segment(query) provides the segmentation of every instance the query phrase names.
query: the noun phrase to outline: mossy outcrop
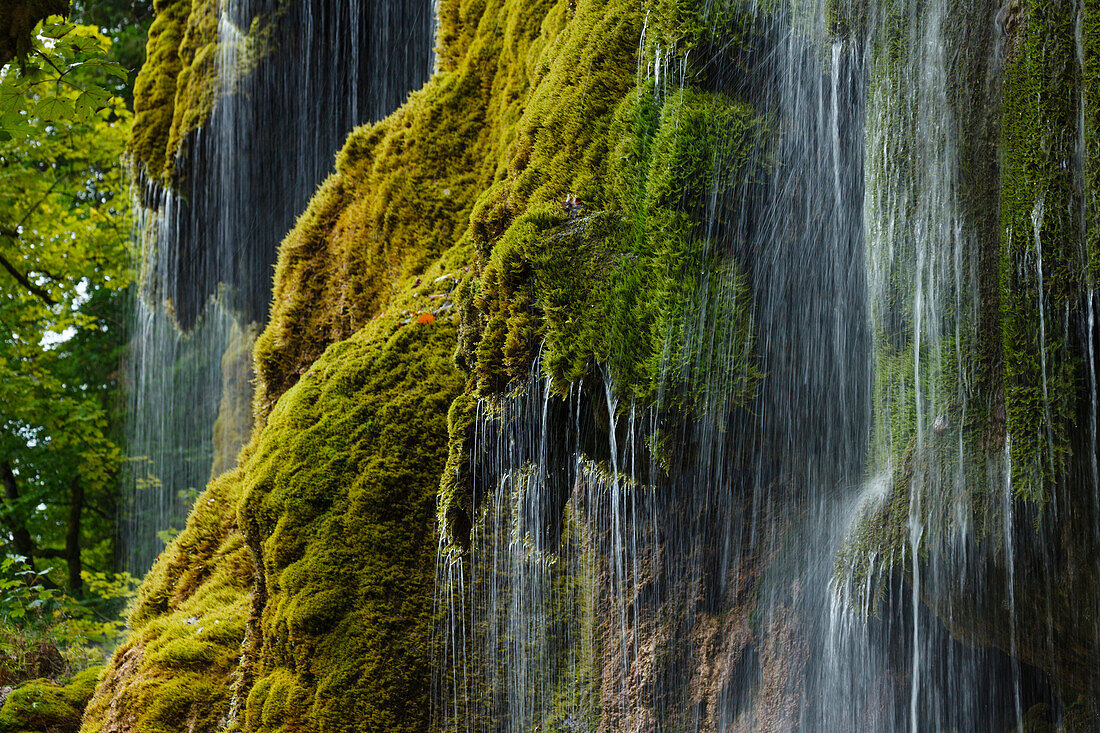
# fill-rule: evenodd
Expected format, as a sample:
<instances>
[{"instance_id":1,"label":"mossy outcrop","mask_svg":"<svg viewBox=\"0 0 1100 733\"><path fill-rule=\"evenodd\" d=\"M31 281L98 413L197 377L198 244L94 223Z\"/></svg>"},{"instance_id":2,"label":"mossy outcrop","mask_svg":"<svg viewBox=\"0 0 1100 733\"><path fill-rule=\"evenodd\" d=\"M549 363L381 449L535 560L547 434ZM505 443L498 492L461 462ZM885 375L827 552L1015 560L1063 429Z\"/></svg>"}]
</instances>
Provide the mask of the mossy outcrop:
<instances>
[{"instance_id":1,"label":"mossy outcrop","mask_svg":"<svg viewBox=\"0 0 1100 733\"><path fill-rule=\"evenodd\" d=\"M144 584L129 643L118 653L88 716L85 730L176 730L193 724L247 730L420 730L426 725L427 639L436 537L435 498L448 448L463 445L462 425L445 421L454 398L498 391L528 373L540 339L549 339L544 364L563 386L606 361L645 374L620 377L629 394L653 394L669 343L679 345L685 305L704 262L726 271L737 264L694 227L712 192L686 185L701 177L718 181L718 196L740 196L762 159L763 122L750 106L721 92L696 92L662 106L639 86L635 71L643 14L631 3L594 1L442 6L438 74L396 113L351 135L327 180L280 249L270 321L256 343L256 431L237 468L216 480L198 502L186 532L172 544ZM198 105L181 102L202 75L212 33L202 7L180 2L161 6L142 83L149 116L138 122L134 154L150 168L168 169ZM744 283L732 277L738 291L714 315L734 349L715 355L743 398L752 389L751 332ZM612 278L624 300L587 293L585 278ZM452 364L457 314L463 314L458 361L473 375L468 384ZM692 389L685 373L683 396L701 407L719 396ZM214 620L222 627L216 640L205 639ZM672 372L690 368L687 357L673 361ZM171 79L176 109L167 123Z\"/></svg>"},{"instance_id":2,"label":"mossy outcrop","mask_svg":"<svg viewBox=\"0 0 1100 733\"><path fill-rule=\"evenodd\" d=\"M966 50L948 56L957 71L946 84L948 113L971 124L958 131L952 202L960 221L961 289L956 282L948 326L917 333L912 274L899 267L887 284L886 315L878 323L876 406L878 461L888 485L883 496L868 504L853 526L838 558L838 571L857 597L876 613L890 573L931 576L939 582L919 584L921 598L958 640L998 648L1049 674L1069 697L1099 694L1094 610L1079 599L1095 596L1100 579L1094 564L1096 507L1093 440L1096 373L1094 326L1096 254L1090 232L1095 216L1095 150L1087 141L1094 122L1092 69L1100 40L1095 34L1096 8L1081 4L1016 1L1003 3L994 28L970 21L946 34L946 47ZM917 130L916 97L894 90L874 110L896 125L904 153L869 166L894 182L920 176L904 169L922 141L905 130ZM904 84L906 55L919 56L903 23L885 23L877 78ZM914 195L889 192L910 207L887 219L887 195L875 199L875 221L908 225L919 215ZM887 239L892 248L911 246L905 232ZM926 261L935 255L927 241L917 242Z\"/></svg>"},{"instance_id":3,"label":"mossy outcrop","mask_svg":"<svg viewBox=\"0 0 1100 733\"><path fill-rule=\"evenodd\" d=\"M665 416L724 425L729 414L751 402L764 375L756 368L748 225L740 215L766 184L776 124L745 74L716 75L706 62L718 58L742 72L756 64L781 3L634 3L623 0L449 0L439 5L438 73L389 118L353 131L327 178L280 247L269 321L255 343L254 436L235 467L214 481L142 587L128 643L117 653L85 719L84 731L415 731L427 728L433 562L439 542L465 547L479 516L469 479L472 433L479 404L523 386L534 370L550 379L556 396L585 383ZM858 526L840 560L862 581L869 578L868 557L888 555L910 571L940 549L929 542L906 565L906 525L914 504L934 534L949 535L959 500L978 519L983 561L1034 524L1019 519L1011 532L997 529L989 475L1011 434L1010 457L1021 518L1034 519L1037 506L1074 502L1074 430L1086 391L1078 323L1083 292L1095 276L1095 184L1075 188L1070 138L1035 139L1074 124L1064 93L1086 84L1053 60L1066 56L1066 5L1024 2L1008 39L1004 118L991 100L994 33L985 25L954 40L989 52L981 65L953 55L950 68L966 81L949 94L952 114L979 119L953 163L961 195L959 222L977 232L966 265L979 280L975 302L952 313L966 336L921 342L908 283L895 279L888 299L903 322L883 325L877 361L884 456L894 463L890 495ZM131 152L153 178L169 176L187 137L210 111L216 35L212 2L161 0L151 34ZM1034 653L1019 655L1077 691L1092 691L1095 650L1076 635L1070 656L1054 657L1034 633L1045 616L1037 601L977 621L970 607L926 594L925 600L960 639L1008 647L1003 631L1017 622ZM855 37L867 23L867 2L830 3L829 31ZM676 85L648 76L657 48L690 56ZM899 13L877 42L888 64L905 52ZM668 470L672 431L645 441L654 463ZM942 408L917 442L919 390ZM1067 571L1059 609L1095 580ZM1089 246L1072 250L1073 211L1081 204ZM942 370L916 374L915 353L933 351ZM1091 40L1097 26L1095 3L1084 3L1082 33ZM879 112L912 126L917 112L901 104ZM913 138L888 154L906 163L922 149ZM1096 79L1092 40L1081 57L1082 79ZM749 624L752 588L744 588L736 624ZM1084 124L1096 126L1095 99L1084 95ZM982 609L1004 604L996 590L976 601ZM1082 180L1096 181L1095 156L1088 154ZM924 244L913 236L898 244L910 256ZM904 79L877 88L886 97L899 92ZM614 432L616 415L604 413L600 428ZM741 630L736 654L746 653L749 635ZM1006 154L996 171L996 134Z\"/></svg>"},{"instance_id":4,"label":"mossy outcrop","mask_svg":"<svg viewBox=\"0 0 1100 733\"><path fill-rule=\"evenodd\" d=\"M446 454L446 410L461 388L462 379L450 362L455 326L444 319L402 326L400 317L386 315L348 340L333 345L277 404L247 465L248 487L239 511L252 545L260 547L264 560L262 593L266 598L242 663L252 681L241 720L244 730L417 731L428 726L427 688L436 541L435 495Z\"/></svg>"},{"instance_id":5,"label":"mossy outcrop","mask_svg":"<svg viewBox=\"0 0 1100 733\"><path fill-rule=\"evenodd\" d=\"M0 730L4 733L75 733L79 731L84 710L103 671L103 667L94 667L79 672L66 684L62 685L46 680L35 680L27 682L8 692L0 708Z\"/></svg>"},{"instance_id":6,"label":"mossy outcrop","mask_svg":"<svg viewBox=\"0 0 1100 733\"><path fill-rule=\"evenodd\" d=\"M84 733L120 733L126 731L217 730L229 718L231 689L249 614L254 564L237 523L236 504L242 492L243 474L239 468L216 479L198 499L184 531L168 546L144 581L129 619L130 633L126 642L116 651L85 716Z\"/></svg>"},{"instance_id":7,"label":"mossy outcrop","mask_svg":"<svg viewBox=\"0 0 1100 733\"><path fill-rule=\"evenodd\" d=\"M1002 188L1003 264L1001 282L1003 296L1006 420L1016 493L1035 499L1048 498L1051 487L1067 479L1071 432L1086 429L1077 419L1088 376L1085 371L1090 346L1081 336L1087 316L1086 289L1100 267L1099 253L1086 240L1083 193L1088 195L1088 180L1082 180L1080 141L1090 130L1081 128L1085 90L1077 48L1078 9L1070 3L1028 2L1018 3L1016 27L1006 47L1005 108L1002 149L1004 158ZM1100 37L1091 37L1084 48L1100 47ZM1084 165L1094 170L1095 160Z\"/></svg>"}]
</instances>

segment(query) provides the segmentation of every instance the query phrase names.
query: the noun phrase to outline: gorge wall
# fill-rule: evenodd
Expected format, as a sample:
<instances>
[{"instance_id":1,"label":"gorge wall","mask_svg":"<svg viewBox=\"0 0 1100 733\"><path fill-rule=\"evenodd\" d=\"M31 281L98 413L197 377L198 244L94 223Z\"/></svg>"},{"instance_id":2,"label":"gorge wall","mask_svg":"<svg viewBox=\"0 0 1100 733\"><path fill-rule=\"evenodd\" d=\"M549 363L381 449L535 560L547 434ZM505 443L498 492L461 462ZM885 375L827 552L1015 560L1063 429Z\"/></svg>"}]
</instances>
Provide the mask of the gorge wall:
<instances>
[{"instance_id":1,"label":"gorge wall","mask_svg":"<svg viewBox=\"0 0 1100 733\"><path fill-rule=\"evenodd\" d=\"M1100 4L1092 0L835 0L694 2L682 0L442 0L436 9L435 74L384 119L355 129L279 248L271 300L229 296L231 306L264 324L254 343L253 428L234 466L211 482L145 580L120 647L86 712L82 731L1003 730L1095 730L1098 712L1100 490L1097 466L1097 328ZM263 175L237 193L208 185L196 151L227 105L205 82L232 23L260 60L240 84L263 84L264 57L295 52L246 18L296 11L297 3L235 5L182 0L158 3L131 150L135 165L162 195L192 202L244 194L289 217L300 208ZM232 228L242 260L218 260L210 241L178 237L184 262L208 263L167 279L177 325L190 328L210 293L233 276L266 284L264 266L241 265L270 239ZM238 140L225 164L258 166L277 141ZM317 17L341 27L366 6L321 3ZM289 101L270 91L276 117L322 100Z\"/></svg>"}]
</instances>

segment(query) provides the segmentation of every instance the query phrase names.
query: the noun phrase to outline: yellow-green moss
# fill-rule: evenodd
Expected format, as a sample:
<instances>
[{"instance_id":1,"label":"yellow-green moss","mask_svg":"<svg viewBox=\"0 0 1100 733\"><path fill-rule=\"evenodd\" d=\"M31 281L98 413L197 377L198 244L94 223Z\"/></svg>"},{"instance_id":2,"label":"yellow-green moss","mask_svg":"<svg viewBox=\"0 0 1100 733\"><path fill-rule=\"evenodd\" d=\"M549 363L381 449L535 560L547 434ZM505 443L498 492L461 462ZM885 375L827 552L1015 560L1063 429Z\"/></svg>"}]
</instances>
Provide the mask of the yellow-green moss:
<instances>
[{"instance_id":1,"label":"yellow-green moss","mask_svg":"<svg viewBox=\"0 0 1100 733\"><path fill-rule=\"evenodd\" d=\"M610 366L612 379L629 397L647 400L663 385L670 400L680 405L720 411L747 398L752 388L750 303L747 286L730 252L720 252L695 223L720 214L707 208L707 202L751 187L763 162L764 125L750 106L718 94L685 90L656 108L652 97L630 87L599 124L603 138L588 147L602 147L597 170L573 180L576 188L589 191L582 212L569 215L558 201L528 205L526 213L515 215L521 204L513 190L508 201L513 208L507 227L499 218L502 184L481 198L471 221L482 260L478 279L459 294L466 305L460 354L474 366L479 394L501 393L509 382L525 379L537 348L542 343L542 367L562 393L599 363ZM712 350L692 341L684 329L707 283L713 285L708 301L712 342L726 344L729 350Z\"/></svg>"},{"instance_id":2,"label":"yellow-green moss","mask_svg":"<svg viewBox=\"0 0 1100 733\"><path fill-rule=\"evenodd\" d=\"M157 0L154 4L155 18L150 28L146 51L146 60L135 81L135 119L128 148L132 161L138 165L141 174L162 184L172 182L173 177L188 168L176 164L189 138L209 119L219 95L233 93L239 78L225 79L227 89L222 89L217 66L220 4L217 0ZM233 71L239 76L248 74L258 60L269 52L273 25L285 10L285 3L279 3L273 12L257 17L235 42L238 46L231 51L241 63Z\"/></svg>"},{"instance_id":3,"label":"yellow-green moss","mask_svg":"<svg viewBox=\"0 0 1100 733\"><path fill-rule=\"evenodd\" d=\"M157 0L154 4L155 17L150 27L146 51L146 60L135 81L134 100L135 116L128 148L131 156L146 168L152 178L158 178L170 169L174 155L169 153L168 144L177 94L177 79L182 68L179 50L191 8L191 0Z\"/></svg>"},{"instance_id":4,"label":"yellow-green moss","mask_svg":"<svg viewBox=\"0 0 1100 733\"><path fill-rule=\"evenodd\" d=\"M180 70L176 79L176 93L171 124L166 143L166 155L164 175L169 175L187 136L204 124L211 114L218 89L218 72L216 65L219 7L219 0L191 0L189 13L178 50Z\"/></svg>"},{"instance_id":5,"label":"yellow-green moss","mask_svg":"<svg viewBox=\"0 0 1100 733\"><path fill-rule=\"evenodd\" d=\"M733 195L754 181L766 125L749 105L727 95L692 91L661 106L638 88L637 61L644 10L628 0L541 0L532 5L500 0L449 1L440 5L439 73L387 120L353 131L327 179L280 248L270 320L256 344L256 431L236 470L215 481L197 506L187 530L170 546L142 587L129 643L119 651L92 707L85 731L108 730L105 721L122 721L141 730L232 729L247 731L419 731L427 725L427 645L436 539L436 495L443 475L443 516L463 492L455 483L476 398L526 374L542 340L547 340L544 364L562 386L602 363L612 364L628 393L642 397L667 377L693 405L716 403L690 372L716 368L693 353L677 354L690 298L698 294L702 270L731 285L714 314L714 338L734 344L717 371L743 400L752 388L747 288L736 261L699 233L706 192ZM193 8L174 25L178 67L204 68L203 17ZM193 629L222 613L233 633L214 643ZM177 72L174 105L202 109L189 95L195 79ZM172 129L165 166L188 128L179 109L170 116ZM561 203L569 194L581 198L587 210L570 218ZM604 294L589 287L597 277L612 283ZM706 176L709 190L685 185ZM237 516L251 552L241 545ZM263 560L253 576L250 557ZM451 360L472 371L468 380Z\"/></svg>"},{"instance_id":6,"label":"yellow-green moss","mask_svg":"<svg viewBox=\"0 0 1100 733\"><path fill-rule=\"evenodd\" d=\"M450 361L454 348L454 324L444 317L426 325L387 314L349 339L333 345L277 403L245 468L248 488L239 512L252 544L262 549L267 600L260 618L251 689L241 722L247 731L420 731L427 727L429 667L428 648L434 575L436 490L446 457L448 408L464 382Z\"/></svg>"},{"instance_id":7,"label":"yellow-green moss","mask_svg":"<svg viewBox=\"0 0 1100 733\"><path fill-rule=\"evenodd\" d=\"M249 551L236 524L236 500L240 494L243 475L239 469L221 476L201 494L184 530L162 554L143 583L130 618L131 633L126 643L116 651L84 719L83 733L120 730L155 733L194 730L214 731L226 721L230 707L230 695L248 616L254 569Z\"/></svg>"},{"instance_id":8,"label":"yellow-green moss","mask_svg":"<svg viewBox=\"0 0 1100 733\"><path fill-rule=\"evenodd\" d=\"M64 686L45 680L34 680L23 684L10 692L0 709L0 733L75 733L79 730L84 709L93 693L103 668L97 666L78 673Z\"/></svg>"},{"instance_id":9,"label":"yellow-green moss","mask_svg":"<svg viewBox=\"0 0 1100 733\"><path fill-rule=\"evenodd\" d=\"M518 9L498 1L483 6L457 8L448 3L439 9L442 18L454 13L466 19L467 40L448 42L465 52L461 58L441 59L442 70L387 120L354 130L337 159L337 173L325 182L281 248L276 271L271 318L256 347L257 411L261 418L329 344L351 335L388 304L404 284L422 275L429 264L460 241L466 231L475 198L490 185L507 160L528 85L530 48L545 44L548 30L542 28L546 2ZM466 257L452 259L459 268L470 263Z\"/></svg>"}]
</instances>

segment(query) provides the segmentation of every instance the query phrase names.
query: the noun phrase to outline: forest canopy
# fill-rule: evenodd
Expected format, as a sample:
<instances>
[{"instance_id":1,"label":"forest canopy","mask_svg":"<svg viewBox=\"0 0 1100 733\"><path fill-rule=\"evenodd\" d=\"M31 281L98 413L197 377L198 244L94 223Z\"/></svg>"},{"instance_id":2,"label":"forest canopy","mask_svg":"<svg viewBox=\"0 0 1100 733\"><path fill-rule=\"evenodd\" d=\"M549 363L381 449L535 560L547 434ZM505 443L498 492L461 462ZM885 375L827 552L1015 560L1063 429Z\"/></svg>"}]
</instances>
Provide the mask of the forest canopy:
<instances>
[{"instance_id":1,"label":"forest canopy","mask_svg":"<svg viewBox=\"0 0 1100 733\"><path fill-rule=\"evenodd\" d=\"M151 8L147 2L107 2L6 5L0 49L0 366L4 374L0 388L0 685L42 675L59 680L104 657L122 627L119 615L133 583L120 567L116 543L120 488L125 475L123 372L135 257L131 243L131 198L122 160L132 121L132 79L143 58L143 45Z\"/></svg>"}]
</instances>

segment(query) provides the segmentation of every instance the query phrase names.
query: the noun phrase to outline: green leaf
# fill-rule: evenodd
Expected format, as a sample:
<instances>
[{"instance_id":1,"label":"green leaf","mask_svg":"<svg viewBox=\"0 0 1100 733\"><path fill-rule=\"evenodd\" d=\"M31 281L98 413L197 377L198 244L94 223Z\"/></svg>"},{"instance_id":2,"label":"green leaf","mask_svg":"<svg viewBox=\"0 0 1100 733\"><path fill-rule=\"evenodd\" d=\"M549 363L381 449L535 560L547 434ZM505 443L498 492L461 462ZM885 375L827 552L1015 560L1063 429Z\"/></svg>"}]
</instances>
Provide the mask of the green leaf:
<instances>
[{"instance_id":1,"label":"green leaf","mask_svg":"<svg viewBox=\"0 0 1100 733\"><path fill-rule=\"evenodd\" d=\"M18 111L25 101L25 96L23 90L14 86L4 83L0 83L0 113L7 112Z\"/></svg>"},{"instance_id":2,"label":"green leaf","mask_svg":"<svg viewBox=\"0 0 1100 733\"><path fill-rule=\"evenodd\" d=\"M53 121L60 121L70 116L74 113L73 105L67 100L58 96L54 96L40 101L37 106L37 115L45 119Z\"/></svg>"},{"instance_id":3,"label":"green leaf","mask_svg":"<svg viewBox=\"0 0 1100 733\"><path fill-rule=\"evenodd\" d=\"M62 21L64 22L43 24L40 34L48 38L55 39L60 39L72 32L77 26L71 23Z\"/></svg>"}]
</instances>

